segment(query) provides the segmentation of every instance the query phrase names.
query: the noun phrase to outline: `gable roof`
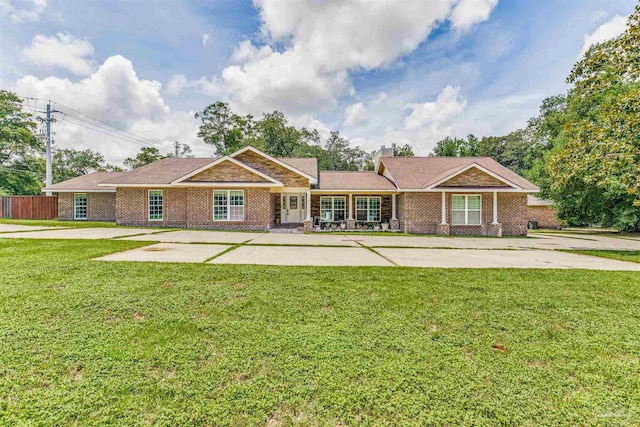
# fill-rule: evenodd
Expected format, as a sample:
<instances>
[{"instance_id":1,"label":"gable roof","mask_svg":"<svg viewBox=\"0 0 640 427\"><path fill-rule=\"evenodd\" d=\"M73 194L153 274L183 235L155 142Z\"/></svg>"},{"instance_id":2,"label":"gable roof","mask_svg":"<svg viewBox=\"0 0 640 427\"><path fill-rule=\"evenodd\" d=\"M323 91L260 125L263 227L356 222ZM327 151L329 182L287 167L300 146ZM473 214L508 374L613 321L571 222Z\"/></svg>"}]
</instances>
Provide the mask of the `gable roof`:
<instances>
[{"instance_id":1,"label":"gable roof","mask_svg":"<svg viewBox=\"0 0 640 427\"><path fill-rule=\"evenodd\" d=\"M289 158L289 162L284 161L284 159L275 158L251 146L247 146L231 154L230 157L235 157L245 152L250 151L258 155L283 167L291 171L304 177L309 179L310 184L317 184L317 175L312 175L292 165L291 162L296 163L296 159ZM316 163L317 163L317 159L313 159Z\"/></svg>"},{"instance_id":2,"label":"gable roof","mask_svg":"<svg viewBox=\"0 0 640 427\"><path fill-rule=\"evenodd\" d=\"M372 171L364 172L342 171L321 171L319 174L319 180L318 189L325 190L345 191L349 190L372 191L397 191L396 186L384 176L379 175Z\"/></svg>"},{"instance_id":3,"label":"gable roof","mask_svg":"<svg viewBox=\"0 0 640 427\"><path fill-rule=\"evenodd\" d=\"M281 182L276 180L265 174L233 158L228 156L224 156L214 160L213 161L178 178L172 181L171 184L178 184L183 183L190 178L203 172L224 162L229 162L238 166L267 181L271 183L280 186L284 186Z\"/></svg>"},{"instance_id":4,"label":"gable roof","mask_svg":"<svg viewBox=\"0 0 640 427\"><path fill-rule=\"evenodd\" d=\"M277 158L287 164L317 179L318 179L318 163L316 158Z\"/></svg>"},{"instance_id":5,"label":"gable roof","mask_svg":"<svg viewBox=\"0 0 640 427\"><path fill-rule=\"evenodd\" d=\"M43 188L42 191L65 192L106 192L115 191L115 188L111 188L100 186L98 184L118 178L129 172L94 172L86 175L80 176Z\"/></svg>"},{"instance_id":6,"label":"gable roof","mask_svg":"<svg viewBox=\"0 0 640 427\"><path fill-rule=\"evenodd\" d=\"M540 189L524 178L508 169L491 158L485 157L383 157L381 161L382 166L388 171L401 190L410 190L425 189L451 178L471 168L475 167L496 177L523 191L536 192Z\"/></svg>"}]
</instances>

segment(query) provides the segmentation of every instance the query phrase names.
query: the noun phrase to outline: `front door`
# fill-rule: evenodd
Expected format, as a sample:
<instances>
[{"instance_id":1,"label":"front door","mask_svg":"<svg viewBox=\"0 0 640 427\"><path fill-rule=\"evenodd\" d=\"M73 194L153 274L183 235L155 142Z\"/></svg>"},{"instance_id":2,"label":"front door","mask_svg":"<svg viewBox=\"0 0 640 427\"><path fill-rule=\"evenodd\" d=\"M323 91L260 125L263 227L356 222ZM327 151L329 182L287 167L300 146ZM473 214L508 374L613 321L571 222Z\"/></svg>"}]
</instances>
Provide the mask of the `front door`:
<instances>
[{"instance_id":1,"label":"front door","mask_svg":"<svg viewBox=\"0 0 640 427\"><path fill-rule=\"evenodd\" d=\"M281 223L301 223L303 218L303 201L302 199L303 195L297 194L283 194L281 201Z\"/></svg>"}]
</instances>

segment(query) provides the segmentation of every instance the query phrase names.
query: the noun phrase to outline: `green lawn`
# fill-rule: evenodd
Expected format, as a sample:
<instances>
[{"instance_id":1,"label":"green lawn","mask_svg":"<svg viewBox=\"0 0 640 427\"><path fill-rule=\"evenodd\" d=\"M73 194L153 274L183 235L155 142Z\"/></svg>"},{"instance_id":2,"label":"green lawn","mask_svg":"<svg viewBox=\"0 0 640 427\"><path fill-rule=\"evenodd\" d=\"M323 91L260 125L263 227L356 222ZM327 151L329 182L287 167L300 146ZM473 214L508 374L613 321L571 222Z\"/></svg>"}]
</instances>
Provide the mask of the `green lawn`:
<instances>
[{"instance_id":1,"label":"green lawn","mask_svg":"<svg viewBox=\"0 0 640 427\"><path fill-rule=\"evenodd\" d=\"M570 252L579 253L587 255L596 256L600 257L640 263L640 251L617 251L595 250L585 250L583 251L567 251Z\"/></svg>"},{"instance_id":2,"label":"green lawn","mask_svg":"<svg viewBox=\"0 0 640 427\"><path fill-rule=\"evenodd\" d=\"M173 264L91 262L90 258L146 244L132 241L53 241L0 239L0 425L263 425L487 425L639 425L640 416L640 273L534 270L443 270L433 269L256 267ZM507 347L505 354L492 348L495 344Z\"/></svg>"},{"instance_id":3,"label":"green lawn","mask_svg":"<svg viewBox=\"0 0 640 427\"><path fill-rule=\"evenodd\" d=\"M81 221L70 221L48 220L24 220L0 218L0 224L14 224L18 225L41 226L39 227L46 226L69 227L78 228L112 228L116 227L115 222L103 222Z\"/></svg>"}]
</instances>

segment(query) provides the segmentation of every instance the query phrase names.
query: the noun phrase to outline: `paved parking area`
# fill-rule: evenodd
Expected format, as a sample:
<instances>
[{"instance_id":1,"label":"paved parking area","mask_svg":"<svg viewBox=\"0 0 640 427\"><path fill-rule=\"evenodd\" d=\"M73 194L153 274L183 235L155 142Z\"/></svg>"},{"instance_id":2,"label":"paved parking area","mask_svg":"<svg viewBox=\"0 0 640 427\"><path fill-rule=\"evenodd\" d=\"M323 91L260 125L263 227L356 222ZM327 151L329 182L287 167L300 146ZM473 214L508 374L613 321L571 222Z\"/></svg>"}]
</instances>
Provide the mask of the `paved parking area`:
<instances>
[{"instance_id":1,"label":"paved parking area","mask_svg":"<svg viewBox=\"0 0 640 427\"><path fill-rule=\"evenodd\" d=\"M161 232L157 234L149 235L143 235L128 237L123 237L122 240L151 241L174 243L219 243L236 244L246 242L267 234L268 233L231 232L217 231L190 230L177 230L179 231Z\"/></svg>"},{"instance_id":2,"label":"paved parking area","mask_svg":"<svg viewBox=\"0 0 640 427\"><path fill-rule=\"evenodd\" d=\"M75 228L73 229L56 229L37 231L32 231L12 233L0 234L0 238L22 238L45 239L108 239L139 234L149 234L158 233L159 229L139 228L141 229L127 228ZM145 240L154 240L150 238Z\"/></svg>"},{"instance_id":3,"label":"paved parking area","mask_svg":"<svg viewBox=\"0 0 640 427\"><path fill-rule=\"evenodd\" d=\"M213 264L241 264L264 265L311 266L389 266L394 265L384 258L362 247L309 247L281 246L277 247L271 246L256 246L246 245L238 248L210 261Z\"/></svg>"},{"instance_id":4,"label":"paved parking area","mask_svg":"<svg viewBox=\"0 0 640 427\"><path fill-rule=\"evenodd\" d=\"M33 226L13 224L0 224L0 233L5 233L9 232L10 233L17 232L34 231L52 229L61 228L63 227L41 226Z\"/></svg>"},{"instance_id":5,"label":"paved parking area","mask_svg":"<svg viewBox=\"0 0 640 427\"><path fill-rule=\"evenodd\" d=\"M225 245L197 244L186 244L161 243L108 255L98 258L95 260L108 261L136 261L159 262L201 263L202 263L228 249L231 246Z\"/></svg>"},{"instance_id":6,"label":"paved parking area","mask_svg":"<svg viewBox=\"0 0 640 427\"><path fill-rule=\"evenodd\" d=\"M251 244L266 244L289 245L295 245L302 246L306 245L313 246L317 245L332 246L348 246L355 247L360 246L350 236L330 233L320 234L302 234L280 233L266 233L248 243Z\"/></svg>"}]
</instances>

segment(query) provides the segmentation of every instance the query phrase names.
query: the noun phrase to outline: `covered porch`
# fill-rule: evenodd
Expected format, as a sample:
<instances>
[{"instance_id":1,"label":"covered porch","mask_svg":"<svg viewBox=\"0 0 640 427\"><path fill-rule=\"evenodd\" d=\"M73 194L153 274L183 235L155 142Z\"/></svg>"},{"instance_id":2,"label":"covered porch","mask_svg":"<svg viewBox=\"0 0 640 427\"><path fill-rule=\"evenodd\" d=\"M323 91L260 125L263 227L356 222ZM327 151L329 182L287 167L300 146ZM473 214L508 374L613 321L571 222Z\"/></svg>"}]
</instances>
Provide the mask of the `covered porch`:
<instances>
[{"instance_id":1,"label":"covered porch","mask_svg":"<svg viewBox=\"0 0 640 427\"><path fill-rule=\"evenodd\" d=\"M311 192L310 210L308 218L311 223L311 231L399 231L399 222L397 212L397 192L376 192L369 191L365 192L352 192L348 193L334 192Z\"/></svg>"}]
</instances>

